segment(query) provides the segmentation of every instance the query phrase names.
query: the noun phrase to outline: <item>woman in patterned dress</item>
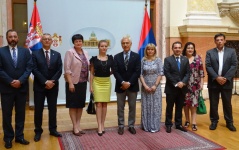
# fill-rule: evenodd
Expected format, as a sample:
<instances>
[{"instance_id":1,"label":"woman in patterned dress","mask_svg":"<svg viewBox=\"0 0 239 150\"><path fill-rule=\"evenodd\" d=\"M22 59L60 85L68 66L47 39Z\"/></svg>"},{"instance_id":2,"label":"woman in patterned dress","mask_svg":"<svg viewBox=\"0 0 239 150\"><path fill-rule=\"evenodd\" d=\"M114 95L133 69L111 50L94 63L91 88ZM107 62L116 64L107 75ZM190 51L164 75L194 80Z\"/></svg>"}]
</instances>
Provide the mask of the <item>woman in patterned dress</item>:
<instances>
[{"instance_id":1,"label":"woman in patterned dress","mask_svg":"<svg viewBox=\"0 0 239 150\"><path fill-rule=\"evenodd\" d=\"M154 44L150 43L146 47L144 51L145 57L142 59L141 64L141 73L140 80L142 84L141 101L141 121L142 129L146 131L147 132L153 132L151 133L158 132L160 129L161 116L162 108L162 96L160 80L163 75L163 66L162 62L160 58L156 57L156 48Z\"/></svg>"},{"instance_id":2,"label":"woman in patterned dress","mask_svg":"<svg viewBox=\"0 0 239 150\"><path fill-rule=\"evenodd\" d=\"M187 42L183 50L182 54L188 58L189 60L191 73L190 71L190 77L189 82L187 86L188 88L188 92L185 97L185 102L184 111L186 119L186 121L184 127L188 128L190 124L189 113L190 110L191 112L192 130L195 131L197 130L196 120L196 116L197 116L196 112L198 105L198 99L200 91L201 90L203 89L203 85L204 81L203 82L204 74L203 65L202 60L200 56L196 54L195 45L195 44L191 42Z\"/></svg>"},{"instance_id":3,"label":"woman in patterned dress","mask_svg":"<svg viewBox=\"0 0 239 150\"><path fill-rule=\"evenodd\" d=\"M66 82L65 88L66 92L66 107L69 108L69 113L73 126L73 134L77 136L80 136L85 133L80 127L80 122L82 114L82 111L85 106L86 96L86 91L89 72L89 64L88 53L82 49L83 43L83 36L80 34L76 34L72 36L72 42L74 45L74 47L67 51L65 55L64 62L64 69L65 73L64 75Z\"/></svg>"},{"instance_id":4,"label":"woman in patterned dress","mask_svg":"<svg viewBox=\"0 0 239 150\"><path fill-rule=\"evenodd\" d=\"M101 136L105 133L104 128L104 124L106 116L107 108L107 103L110 102L111 88L111 82L110 75L112 74L113 62L113 56L111 55L107 55L108 42L106 40L102 40L98 42L99 54L98 56L93 56L90 60L90 92L95 94L94 95L94 99L96 104L96 115L98 126L98 135Z\"/></svg>"}]
</instances>

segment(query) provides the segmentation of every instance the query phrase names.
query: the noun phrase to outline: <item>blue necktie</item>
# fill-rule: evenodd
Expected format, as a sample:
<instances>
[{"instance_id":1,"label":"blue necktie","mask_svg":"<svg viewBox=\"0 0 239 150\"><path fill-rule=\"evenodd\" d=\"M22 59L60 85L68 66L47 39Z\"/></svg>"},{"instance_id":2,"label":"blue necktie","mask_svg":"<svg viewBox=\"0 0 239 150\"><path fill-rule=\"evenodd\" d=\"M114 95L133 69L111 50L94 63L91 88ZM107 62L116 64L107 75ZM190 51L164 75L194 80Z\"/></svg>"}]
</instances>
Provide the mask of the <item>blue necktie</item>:
<instances>
[{"instance_id":1,"label":"blue necktie","mask_svg":"<svg viewBox=\"0 0 239 150\"><path fill-rule=\"evenodd\" d=\"M176 57L176 59L179 71L180 71L180 64L179 57Z\"/></svg>"},{"instance_id":2,"label":"blue necktie","mask_svg":"<svg viewBox=\"0 0 239 150\"><path fill-rule=\"evenodd\" d=\"M15 48L12 48L13 52L12 57L14 65L15 69L17 65L17 61L16 50Z\"/></svg>"}]
</instances>

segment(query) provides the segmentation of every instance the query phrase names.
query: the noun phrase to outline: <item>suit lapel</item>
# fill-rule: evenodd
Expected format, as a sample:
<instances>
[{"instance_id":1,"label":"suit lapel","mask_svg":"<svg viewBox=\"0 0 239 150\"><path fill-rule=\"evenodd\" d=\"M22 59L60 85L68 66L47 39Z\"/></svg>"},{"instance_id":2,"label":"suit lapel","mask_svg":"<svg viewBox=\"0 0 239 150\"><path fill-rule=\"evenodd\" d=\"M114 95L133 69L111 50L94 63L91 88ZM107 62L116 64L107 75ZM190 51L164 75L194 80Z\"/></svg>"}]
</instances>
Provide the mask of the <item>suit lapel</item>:
<instances>
[{"instance_id":1,"label":"suit lapel","mask_svg":"<svg viewBox=\"0 0 239 150\"><path fill-rule=\"evenodd\" d=\"M229 53L228 52L226 49L227 49L225 46L224 50L223 61L223 67L224 65Z\"/></svg>"},{"instance_id":2,"label":"suit lapel","mask_svg":"<svg viewBox=\"0 0 239 150\"><path fill-rule=\"evenodd\" d=\"M14 68L15 68L14 63L12 57L11 52L8 46L6 48L7 54L7 58L8 56L11 60L11 63ZM18 65L18 60L19 60L17 56L17 63Z\"/></svg>"},{"instance_id":3,"label":"suit lapel","mask_svg":"<svg viewBox=\"0 0 239 150\"><path fill-rule=\"evenodd\" d=\"M214 48L213 53L214 57L215 57L218 64L219 64L219 61L218 52L216 48Z\"/></svg>"}]
</instances>

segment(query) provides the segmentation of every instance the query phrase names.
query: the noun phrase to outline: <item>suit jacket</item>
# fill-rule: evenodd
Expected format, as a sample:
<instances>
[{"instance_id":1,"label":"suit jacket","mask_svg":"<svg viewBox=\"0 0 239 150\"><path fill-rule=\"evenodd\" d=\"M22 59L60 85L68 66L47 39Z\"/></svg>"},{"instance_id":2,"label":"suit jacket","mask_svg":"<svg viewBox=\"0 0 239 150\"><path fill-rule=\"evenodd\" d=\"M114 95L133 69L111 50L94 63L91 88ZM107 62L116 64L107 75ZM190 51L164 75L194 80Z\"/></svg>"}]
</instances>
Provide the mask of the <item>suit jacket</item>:
<instances>
[{"instance_id":1,"label":"suit jacket","mask_svg":"<svg viewBox=\"0 0 239 150\"><path fill-rule=\"evenodd\" d=\"M189 61L186 57L182 56L180 58L180 71L179 71L176 60L174 56L174 55L167 57L164 60L164 74L166 78L165 93L168 94L173 94L178 92L176 92L179 88L174 86L180 81L182 82L186 84L187 84L190 76L190 72ZM187 86L185 86L181 89L184 94L186 94L187 90Z\"/></svg>"},{"instance_id":2,"label":"suit jacket","mask_svg":"<svg viewBox=\"0 0 239 150\"><path fill-rule=\"evenodd\" d=\"M123 52L121 52L115 55L114 58L114 67L113 72L116 79L115 92L121 93L125 91L120 88L122 86L121 84L123 81L130 82L131 85L130 86L128 90L132 91L133 92L138 92L139 90L139 88L138 79L140 75L141 63L140 58L138 54L132 51L130 52L130 56L127 68L129 68L126 70L124 62L124 59Z\"/></svg>"},{"instance_id":3,"label":"suit jacket","mask_svg":"<svg viewBox=\"0 0 239 150\"><path fill-rule=\"evenodd\" d=\"M50 65L48 69L48 67L43 49L38 49L40 50L34 51L32 52L33 66L34 81L33 90L36 91L44 91L45 89L45 82L48 80L55 80L55 86L52 88L58 88L59 81L58 81L61 76L62 72L62 61L60 53L51 49L50 52Z\"/></svg>"},{"instance_id":4,"label":"suit jacket","mask_svg":"<svg viewBox=\"0 0 239 150\"><path fill-rule=\"evenodd\" d=\"M16 68L15 68L9 48L9 46L5 46L5 47L0 48L0 92L3 93L11 93L15 91L15 90L19 90L21 92L27 92L28 88L28 78L31 72L33 67L32 58L30 53L28 49L17 47L18 51L17 60L17 64ZM19 80L21 84L21 87L19 88L15 88L10 85L10 83L14 80Z\"/></svg>"},{"instance_id":5,"label":"suit jacket","mask_svg":"<svg viewBox=\"0 0 239 150\"><path fill-rule=\"evenodd\" d=\"M77 53L73 47L72 49L68 50L65 55L64 62L64 69L65 73L70 74L71 76L71 77L73 84L77 84L79 82L81 70L82 65L82 61L78 54ZM87 59L88 66L90 64L89 61L89 57L87 51L84 51L83 49L84 54ZM67 80L66 82L68 82Z\"/></svg>"},{"instance_id":6,"label":"suit jacket","mask_svg":"<svg viewBox=\"0 0 239 150\"><path fill-rule=\"evenodd\" d=\"M223 85L218 84L218 83L215 79L219 76L218 74L219 64L219 60L217 48L213 48L213 49L207 51L206 56L206 60L205 62L206 68L208 75L208 83L207 87L210 88L215 88L232 89L233 87L233 78L235 74L237 67L237 63L238 63L236 54L235 49L224 47L223 65L222 72L221 76L226 78L227 80L225 84Z\"/></svg>"}]
</instances>

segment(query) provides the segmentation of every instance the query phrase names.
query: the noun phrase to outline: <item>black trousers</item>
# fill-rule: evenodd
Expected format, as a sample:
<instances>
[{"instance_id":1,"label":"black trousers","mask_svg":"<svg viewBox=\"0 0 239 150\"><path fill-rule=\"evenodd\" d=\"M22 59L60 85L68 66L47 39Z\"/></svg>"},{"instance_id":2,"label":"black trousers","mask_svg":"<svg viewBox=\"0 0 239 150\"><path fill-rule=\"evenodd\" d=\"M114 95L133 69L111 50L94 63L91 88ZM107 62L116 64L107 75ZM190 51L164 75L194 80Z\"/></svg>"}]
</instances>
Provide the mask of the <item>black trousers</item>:
<instances>
[{"instance_id":1,"label":"black trousers","mask_svg":"<svg viewBox=\"0 0 239 150\"><path fill-rule=\"evenodd\" d=\"M47 98L48 110L49 115L48 120L49 131L51 132L56 131L57 125L56 126L57 119L56 121L57 106L56 108L58 93L58 87L53 87L53 88L49 90L45 89L45 90L41 92L42 91L34 91L34 105L35 109L34 114L35 133L40 133L40 135L43 131L42 126L43 108L44 109L45 98Z\"/></svg>"},{"instance_id":2,"label":"black trousers","mask_svg":"<svg viewBox=\"0 0 239 150\"><path fill-rule=\"evenodd\" d=\"M171 126L173 125L172 120L174 104L175 104L175 113L174 117L175 123L176 126L181 125L182 125L182 109L184 105L184 101L185 95L181 90L182 89L178 89L176 93L172 94L167 94L166 92L166 116L165 125L167 126Z\"/></svg>"},{"instance_id":3,"label":"black trousers","mask_svg":"<svg viewBox=\"0 0 239 150\"><path fill-rule=\"evenodd\" d=\"M209 94L210 106L210 118L211 122L216 123L217 123L219 119L218 108L218 107L220 96L221 93L222 104L223 106L224 118L226 121L226 123L233 123L232 107L231 102L232 93L232 89L224 89L220 88L214 89L216 88L212 88L208 89Z\"/></svg>"},{"instance_id":4,"label":"black trousers","mask_svg":"<svg viewBox=\"0 0 239 150\"><path fill-rule=\"evenodd\" d=\"M4 137L4 141L12 141L14 138L14 132L11 122L12 124L12 112L14 106L15 108L15 138L18 139L24 138L24 134L23 132L24 128L25 116L25 111L26 99L27 93L25 92L20 92L16 90L15 92L9 93L1 93L1 100L3 125Z\"/></svg>"}]
</instances>

